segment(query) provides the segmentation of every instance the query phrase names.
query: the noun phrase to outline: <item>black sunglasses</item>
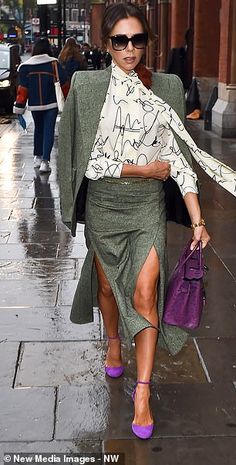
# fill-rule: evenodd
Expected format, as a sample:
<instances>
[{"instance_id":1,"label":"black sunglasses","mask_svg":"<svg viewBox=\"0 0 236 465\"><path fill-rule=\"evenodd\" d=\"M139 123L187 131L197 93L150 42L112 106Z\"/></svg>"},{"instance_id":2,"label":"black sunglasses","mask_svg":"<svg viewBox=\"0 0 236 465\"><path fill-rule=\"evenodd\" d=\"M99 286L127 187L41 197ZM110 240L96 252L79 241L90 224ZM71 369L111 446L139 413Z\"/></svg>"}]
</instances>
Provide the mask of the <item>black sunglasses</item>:
<instances>
[{"instance_id":1,"label":"black sunglasses","mask_svg":"<svg viewBox=\"0 0 236 465\"><path fill-rule=\"evenodd\" d=\"M137 49L143 49L147 46L148 40L148 34L146 33L139 33L134 35L130 38L123 34L111 36L109 37L111 40L112 44L112 48L116 51L121 51L125 49L128 45L128 44L131 40L132 45Z\"/></svg>"}]
</instances>

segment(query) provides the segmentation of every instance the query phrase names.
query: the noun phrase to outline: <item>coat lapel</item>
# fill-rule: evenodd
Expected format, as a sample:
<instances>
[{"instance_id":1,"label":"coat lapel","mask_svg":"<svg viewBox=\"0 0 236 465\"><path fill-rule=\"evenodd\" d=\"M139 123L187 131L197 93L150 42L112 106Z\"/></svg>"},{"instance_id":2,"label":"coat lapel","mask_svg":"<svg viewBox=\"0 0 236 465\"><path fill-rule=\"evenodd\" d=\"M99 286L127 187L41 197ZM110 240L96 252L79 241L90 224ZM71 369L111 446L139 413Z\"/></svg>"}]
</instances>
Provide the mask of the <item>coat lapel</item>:
<instances>
[{"instance_id":1,"label":"coat lapel","mask_svg":"<svg viewBox=\"0 0 236 465\"><path fill-rule=\"evenodd\" d=\"M111 67L99 72L99 75L94 76L94 73L86 73L87 82L80 86L79 82L78 99L78 109L82 135L84 151L88 156L91 154L92 148L96 135L99 122L100 116L106 96L110 80L111 72ZM87 156L86 159L88 162Z\"/></svg>"}]
</instances>

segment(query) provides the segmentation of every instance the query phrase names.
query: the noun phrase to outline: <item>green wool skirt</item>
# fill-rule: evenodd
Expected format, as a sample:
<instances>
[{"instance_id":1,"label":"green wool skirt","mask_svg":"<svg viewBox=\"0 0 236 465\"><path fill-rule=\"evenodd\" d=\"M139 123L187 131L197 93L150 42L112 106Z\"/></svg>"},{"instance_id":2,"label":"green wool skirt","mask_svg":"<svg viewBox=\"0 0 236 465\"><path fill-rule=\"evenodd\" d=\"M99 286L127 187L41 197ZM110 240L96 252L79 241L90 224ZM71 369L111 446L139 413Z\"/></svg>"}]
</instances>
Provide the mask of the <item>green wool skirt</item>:
<instances>
[{"instance_id":1,"label":"green wool skirt","mask_svg":"<svg viewBox=\"0 0 236 465\"><path fill-rule=\"evenodd\" d=\"M111 287L119 309L120 320L125 338L129 346L130 346L135 335L145 328L152 327L151 323L137 312L133 305L133 300L137 279L141 269L147 258L152 247L154 246L160 262L160 275L157 292L158 298L157 310L159 319L159 331L158 344L164 347L173 354L177 353L186 341L187 335L184 331L178 328L162 324L162 318L167 279L166 220L166 215L163 183L159 180L136 178L106 178L96 181L89 181L86 205L86 221L85 232L88 250L72 305L71 320L75 323L87 323L93 321L93 306L96 306L96 296L97 288L96 269L94 265L94 254L96 254Z\"/></svg>"}]
</instances>

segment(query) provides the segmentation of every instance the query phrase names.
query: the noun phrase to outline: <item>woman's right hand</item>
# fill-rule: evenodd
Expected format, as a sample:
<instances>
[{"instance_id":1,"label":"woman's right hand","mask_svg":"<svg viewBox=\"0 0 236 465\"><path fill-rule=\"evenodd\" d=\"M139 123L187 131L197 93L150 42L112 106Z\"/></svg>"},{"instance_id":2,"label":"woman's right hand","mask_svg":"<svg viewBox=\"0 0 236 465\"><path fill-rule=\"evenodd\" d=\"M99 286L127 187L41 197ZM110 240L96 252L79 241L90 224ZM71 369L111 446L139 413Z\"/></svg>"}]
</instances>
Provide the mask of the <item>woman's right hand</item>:
<instances>
[{"instance_id":1,"label":"woman's right hand","mask_svg":"<svg viewBox=\"0 0 236 465\"><path fill-rule=\"evenodd\" d=\"M159 161L157 160L145 166L145 177L159 180L166 181L170 175L171 169L171 165L167 162Z\"/></svg>"}]
</instances>

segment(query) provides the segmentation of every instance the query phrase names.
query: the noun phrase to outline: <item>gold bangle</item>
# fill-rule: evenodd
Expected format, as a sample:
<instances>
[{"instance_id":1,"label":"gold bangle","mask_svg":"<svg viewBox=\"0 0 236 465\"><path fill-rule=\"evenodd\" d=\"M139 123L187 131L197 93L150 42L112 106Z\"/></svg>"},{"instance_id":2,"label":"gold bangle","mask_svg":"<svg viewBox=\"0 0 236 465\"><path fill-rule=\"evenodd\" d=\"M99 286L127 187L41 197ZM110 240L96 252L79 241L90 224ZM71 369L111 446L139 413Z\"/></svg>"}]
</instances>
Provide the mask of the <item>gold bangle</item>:
<instances>
[{"instance_id":1,"label":"gold bangle","mask_svg":"<svg viewBox=\"0 0 236 465\"><path fill-rule=\"evenodd\" d=\"M205 226L206 224L205 225L205 221L202 217L201 220L197 223L195 223L191 224L191 228L194 229L197 227L201 226Z\"/></svg>"}]
</instances>

